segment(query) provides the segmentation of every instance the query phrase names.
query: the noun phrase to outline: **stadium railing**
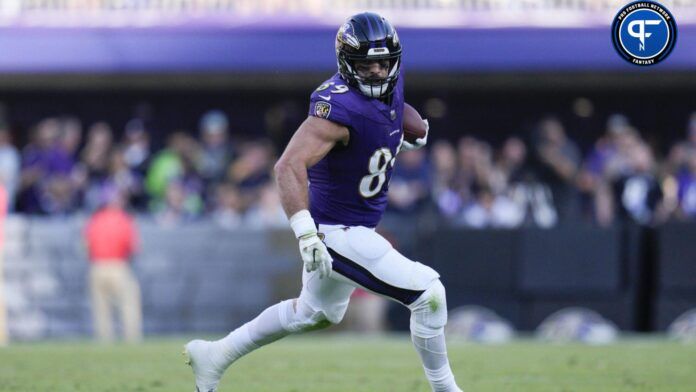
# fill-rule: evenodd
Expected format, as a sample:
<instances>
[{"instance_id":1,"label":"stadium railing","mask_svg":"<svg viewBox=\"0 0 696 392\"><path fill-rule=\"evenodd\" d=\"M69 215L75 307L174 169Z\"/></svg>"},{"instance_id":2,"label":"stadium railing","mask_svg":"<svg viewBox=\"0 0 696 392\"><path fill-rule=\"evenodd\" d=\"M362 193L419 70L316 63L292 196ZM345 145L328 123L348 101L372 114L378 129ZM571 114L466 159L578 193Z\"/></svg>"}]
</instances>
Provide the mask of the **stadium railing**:
<instances>
[{"instance_id":1,"label":"stadium railing","mask_svg":"<svg viewBox=\"0 0 696 392\"><path fill-rule=\"evenodd\" d=\"M596 311L625 330L662 330L683 311L696 306L696 266L693 262L696 250L688 240L696 237L696 224L683 223L648 229L635 226L604 228L574 226L552 229L470 230L401 225L387 228L404 254L432 266L439 271L448 291L449 308L474 304L489 307L521 329L533 329L548 315L566 306L584 306ZM286 230L223 230L208 222L164 229L148 218L139 221L143 249L133 263L142 288L145 331L151 335L199 332L222 332L240 324L268 305L296 295L300 287L301 264L298 260L295 240ZM80 244L83 218L31 219L14 216L7 221L4 274L10 338L24 340L89 336L92 330L87 282L88 261ZM408 329L408 312L396 305L391 313L391 324L398 329Z\"/></svg>"}]
</instances>

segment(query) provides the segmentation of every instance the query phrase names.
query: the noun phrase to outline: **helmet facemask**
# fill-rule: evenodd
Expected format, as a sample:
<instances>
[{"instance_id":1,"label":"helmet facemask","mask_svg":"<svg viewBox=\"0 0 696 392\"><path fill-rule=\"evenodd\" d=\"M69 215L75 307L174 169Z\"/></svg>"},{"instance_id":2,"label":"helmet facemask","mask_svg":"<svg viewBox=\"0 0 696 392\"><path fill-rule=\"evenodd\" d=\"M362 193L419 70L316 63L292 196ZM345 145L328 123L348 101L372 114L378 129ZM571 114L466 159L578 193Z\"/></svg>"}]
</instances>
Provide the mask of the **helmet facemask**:
<instances>
[{"instance_id":1,"label":"helmet facemask","mask_svg":"<svg viewBox=\"0 0 696 392\"><path fill-rule=\"evenodd\" d=\"M400 55L386 57L382 56L376 59L366 58L362 56L352 60L349 55L344 63L345 69L342 73L349 83L356 87L365 95L372 98L384 98L391 95L399 75L400 61ZM386 77L377 79L361 76L356 67L356 62L362 62L383 61L388 60L388 73Z\"/></svg>"}]
</instances>

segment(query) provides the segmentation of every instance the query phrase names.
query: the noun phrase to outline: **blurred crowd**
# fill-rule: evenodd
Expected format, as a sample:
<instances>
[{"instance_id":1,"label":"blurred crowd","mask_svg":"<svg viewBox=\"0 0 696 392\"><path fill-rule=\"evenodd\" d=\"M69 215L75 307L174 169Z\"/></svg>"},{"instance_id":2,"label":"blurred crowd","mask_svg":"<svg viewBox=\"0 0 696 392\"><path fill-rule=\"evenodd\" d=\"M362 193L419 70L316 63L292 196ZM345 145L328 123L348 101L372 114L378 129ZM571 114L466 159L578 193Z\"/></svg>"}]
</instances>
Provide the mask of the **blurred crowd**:
<instances>
[{"instance_id":1,"label":"blurred crowd","mask_svg":"<svg viewBox=\"0 0 696 392\"><path fill-rule=\"evenodd\" d=\"M79 212L92 212L116 198L125 198L129 207L136 212L148 214L164 225L175 225L209 217L228 229L240 226L285 226L287 222L271 177L275 154L272 143L262 140L231 142L227 116L221 111L214 110L204 114L200 120L198 136L179 130L169 134L165 147L154 152L145 122L134 118L127 123L119 139L109 124L100 121L84 128L80 120L73 117L46 118L36 124L30 132L30 141L20 151L13 145L7 124L0 121L0 178L10 196L12 208L17 212L35 215L64 215Z\"/></svg>"},{"instance_id":2,"label":"blurred crowd","mask_svg":"<svg viewBox=\"0 0 696 392\"><path fill-rule=\"evenodd\" d=\"M455 141L433 139L426 149L400 153L389 185L390 213L397 215L437 214L452 224L476 228L492 227L505 228L524 226L550 227L567 222L587 221L606 226L622 219L648 225L661 223L671 219L696 219L696 116L695 112L688 121L685 139L674 144L665 156L657 160L656 153L624 115L616 114L608 118L605 133L584 153L567 134L562 121L553 117L542 118L530 135L511 135L498 147L471 136L463 136ZM124 198L131 209L169 226L209 218L224 228L247 227L285 227L287 223L271 174L279 147L266 140L233 138L226 113L212 109L200 118L197 132L177 131L170 133L163 149L153 150L146 123L136 118L129 121L123 130L115 130L105 121L86 125L77 118L68 116L42 119L31 129L28 143L20 149L13 143L8 123L0 118L0 181L7 191L12 209L17 212L36 215L62 215L94 211L115 198Z\"/></svg>"},{"instance_id":3,"label":"blurred crowd","mask_svg":"<svg viewBox=\"0 0 696 392\"><path fill-rule=\"evenodd\" d=\"M542 118L530 135L509 137L498 147L470 136L463 136L455 144L442 140L432 142L428 151L415 151L400 153L390 185L390 209L397 213L409 213L432 206L439 214L454 224L475 228L510 228L523 226L550 227L565 223L587 222L607 226L619 221L631 221L644 225L660 224L668 220L696 219L696 112L689 118L685 140L675 143L663 159L656 159L656 153L626 117L620 114L610 116L606 124L606 131L585 154L568 135L561 120L553 117Z\"/></svg>"}]
</instances>

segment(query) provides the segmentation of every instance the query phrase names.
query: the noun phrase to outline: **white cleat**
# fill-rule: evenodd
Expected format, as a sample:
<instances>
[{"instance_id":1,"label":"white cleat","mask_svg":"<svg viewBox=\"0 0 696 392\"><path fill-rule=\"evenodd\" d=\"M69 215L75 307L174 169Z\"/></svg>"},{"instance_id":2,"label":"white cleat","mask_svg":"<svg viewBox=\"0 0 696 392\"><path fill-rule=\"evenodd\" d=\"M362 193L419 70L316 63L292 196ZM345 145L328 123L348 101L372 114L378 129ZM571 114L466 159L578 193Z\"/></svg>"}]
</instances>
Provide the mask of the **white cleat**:
<instances>
[{"instance_id":1,"label":"white cleat","mask_svg":"<svg viewBox=\"0 0 696 392\"><path fill-rule=\"evenodd\" d=\"M183 354L187 357L186 362L192 368L195 378L196 392L217 392L217 386L225 370L220 368L210 359L209 352L209 348L212 343L202 340L192 340L186 344Z\"/></svg>"}]
</instances>

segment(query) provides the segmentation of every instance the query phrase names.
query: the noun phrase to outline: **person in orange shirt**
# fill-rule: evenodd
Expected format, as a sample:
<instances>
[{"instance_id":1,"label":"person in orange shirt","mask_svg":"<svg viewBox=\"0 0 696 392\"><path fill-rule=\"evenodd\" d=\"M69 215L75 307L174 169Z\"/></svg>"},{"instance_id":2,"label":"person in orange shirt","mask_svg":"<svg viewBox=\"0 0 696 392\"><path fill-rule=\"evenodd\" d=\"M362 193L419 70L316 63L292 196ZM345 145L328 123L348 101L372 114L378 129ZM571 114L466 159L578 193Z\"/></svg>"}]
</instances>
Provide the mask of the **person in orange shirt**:
<instances>
[{"instance_id":1,"label":"person in orange shirt","mask_svg":"<svg viewBox=\"0 0 696 392\"><path fill-rule=\"evenodd\" d=\"M111 196L105 206L95 212L88 220L84 234L91 264L89 279L94 323L96 335L99 340L105 342L113 341L115 337L112 322L112 311L114 307L119 311L125 342L139 342L142 337L142 313L140 287L130 267L130 260L138 247L138 238L137 229L133 219L125 210L125 195L117 191Z\"/></svg>"}]
</instances>

